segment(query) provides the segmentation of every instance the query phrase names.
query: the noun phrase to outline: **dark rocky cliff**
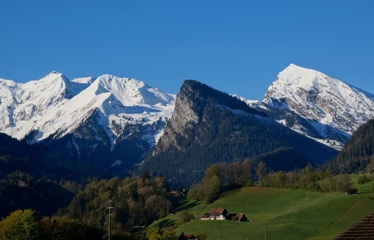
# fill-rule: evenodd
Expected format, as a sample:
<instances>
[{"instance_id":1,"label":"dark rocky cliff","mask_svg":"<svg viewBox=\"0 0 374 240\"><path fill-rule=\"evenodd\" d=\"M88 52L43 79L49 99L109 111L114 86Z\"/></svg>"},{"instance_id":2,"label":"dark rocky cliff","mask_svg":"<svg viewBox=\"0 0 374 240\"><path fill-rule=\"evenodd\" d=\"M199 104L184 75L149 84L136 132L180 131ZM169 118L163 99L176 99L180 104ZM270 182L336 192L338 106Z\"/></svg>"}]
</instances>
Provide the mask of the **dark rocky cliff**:
<instances>
[{"instance_id":1,"label":"dark rocky cliff","mask_svg":"<svg viewBox=\"0 0 374 240\"><path fill-rule=\"evenodd\" d=\"M243 101L198 82L191 80L186 80L177 96L174 114L165 128L165 132L152 152L139 168L139 172L147 170L152 174L162 174L176 183L183 185L188 185L197 181L202 177L207 167L214 163L241 161L248 157L254 157L274 150L280 147L289 147L296 150L312 163L321 164L337 155L337 151L303 136L272 120L265 111L259 111L250 107ZM270 170L273 166L268 166ZM303 166L307 164L305 161Z\"/></svg>"}]
</instances>

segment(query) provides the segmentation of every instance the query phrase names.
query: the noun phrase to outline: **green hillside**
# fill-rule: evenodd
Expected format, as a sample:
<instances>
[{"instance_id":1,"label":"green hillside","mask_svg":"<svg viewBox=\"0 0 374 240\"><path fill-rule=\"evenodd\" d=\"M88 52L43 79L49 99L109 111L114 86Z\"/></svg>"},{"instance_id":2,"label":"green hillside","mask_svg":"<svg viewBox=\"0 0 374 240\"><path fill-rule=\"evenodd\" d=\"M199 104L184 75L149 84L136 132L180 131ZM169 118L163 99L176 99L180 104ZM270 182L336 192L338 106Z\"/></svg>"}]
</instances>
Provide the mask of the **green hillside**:
<instances>
[{"instance_id":1,"label":"green hillside","mask_svg":"<svg viewBox=\"0 0 374 240\"><path fill-rule=\"evenodd\" d=\"M370 213L374 211L374 201L369 198L372 194L373 182L357 186L359 190L359 194L349 195L340 192L328 193L321 193L302 190L295 190L275 188L253 187L247 187L235 190L225 193L223 197L211 204L197 203L187 203L189 212L195 216L195 220L185 224L176 229L177 233L196 233L203 230L208 235L207 239L253 239L264 239L266 229L267 240L278 239L332 239ZM224 221L201 221L199 217L213 208L219 207L226 208L229 213L245 213L250 220L249 222ZM172 225L180 223L176 215L171 215L155 223L151 226L161 227L167 225Z\"/></svg>"}]
</instances>

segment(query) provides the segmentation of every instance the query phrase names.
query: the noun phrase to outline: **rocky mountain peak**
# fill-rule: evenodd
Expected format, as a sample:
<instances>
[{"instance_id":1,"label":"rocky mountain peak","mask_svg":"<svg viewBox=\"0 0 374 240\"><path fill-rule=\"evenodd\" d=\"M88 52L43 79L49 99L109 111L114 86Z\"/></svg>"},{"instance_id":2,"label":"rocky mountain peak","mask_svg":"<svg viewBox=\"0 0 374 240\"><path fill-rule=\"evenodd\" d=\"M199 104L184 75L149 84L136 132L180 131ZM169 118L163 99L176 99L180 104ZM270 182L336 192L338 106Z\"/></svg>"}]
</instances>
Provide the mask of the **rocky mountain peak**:
<instances>
[{"instance_id":1,"label":"rocky mountain peak","mask_svg":"<svg viewBox=\"0 0 374 240\"><path fill-rule=\"evenodd\" d=\"M175 110L165 129L164 133L153 150L151 155L139 166L140 172L147 169L153 174L162 174L178 182L185 184L190 181L196 181L204 172L207 167L213 163L220 162L242 161L246 158L257 156L284 146L289 146L296 149L310 161L318 164L336 155L336 151L295 132L272 120L268 110L262 109L255 110L239 98L214 89L204 84L191 80L186 80L176 98ZM301 165L305 166L308 162L304 161Z\"/></svg>"},{"instance_id":2,"label":"rocky mountain peak","mask_svg":"<svg viewBox=\"0 0 374 240\"><path fill-rule=\"evenodd\" d=\"M174 112L169 122L166 127L164 134L158 143L152 154L155 155L172 146L183 151L183 149L178 142L176 138L184 137L189 138L195 130L197 125L201 123L209 110L216 107L228 110L233 112L236 114L248 114L266 117L265 113L256 110L237 98L226 93L214 89L209 86L194 80L186 80L183 84L176 98Z\"/></svg>"},{"instance_id":3,"label":"rocky mountain peak","mask_svg":"<svg viewBox=\"0 0 374 240\"><path fill-rule=\"evenodd\" d=\"M308 120L323 137L330 139L335 139L345 143L357 127L374 117L374 100L372 96L342 81L317 71L304 68L292 64L279 73L276 79L268 89L263 102L273 107L287 109Z\"/></svg>"}]
</instances>

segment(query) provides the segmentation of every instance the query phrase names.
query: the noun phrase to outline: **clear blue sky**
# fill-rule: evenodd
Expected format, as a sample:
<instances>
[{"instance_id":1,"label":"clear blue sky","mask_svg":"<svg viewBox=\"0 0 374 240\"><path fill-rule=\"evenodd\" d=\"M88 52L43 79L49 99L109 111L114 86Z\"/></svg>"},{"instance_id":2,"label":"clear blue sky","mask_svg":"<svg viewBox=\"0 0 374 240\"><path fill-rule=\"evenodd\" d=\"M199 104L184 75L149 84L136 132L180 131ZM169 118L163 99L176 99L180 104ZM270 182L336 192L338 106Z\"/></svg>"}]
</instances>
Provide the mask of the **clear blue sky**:
<instances>
[{"instance_id":1,"label":"clear blue sky","mask_svg":"<svg viewBox=\"0 0 374 240\"><path fill-rule=\"evenodd\" d=\"M318 70L370 92L374 94L374 1L370 0L241 0L226 1L216 0L86 0L66 0L62 1L52 0L27 1L23 0L0 0L0 77L20 82L41 78L53 70L61 72L70 79L86 76L98 76L107 73L123 77L133 77L169 93L177 93L184 79L195 79L225 92L238 94L249 99L262 99L268 87L275 79L277 74L291 63L301 66Z\"/></svg>"}]
</instances>

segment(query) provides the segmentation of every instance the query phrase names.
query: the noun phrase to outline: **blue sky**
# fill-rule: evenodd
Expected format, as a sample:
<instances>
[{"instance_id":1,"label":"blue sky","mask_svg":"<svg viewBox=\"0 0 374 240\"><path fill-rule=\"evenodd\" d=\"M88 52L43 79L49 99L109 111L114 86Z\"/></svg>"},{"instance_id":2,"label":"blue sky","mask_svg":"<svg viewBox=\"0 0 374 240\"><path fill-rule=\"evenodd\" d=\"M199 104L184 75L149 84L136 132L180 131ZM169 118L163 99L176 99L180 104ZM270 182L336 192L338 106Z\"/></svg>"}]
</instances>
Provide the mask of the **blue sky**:
<instances>
[{"instance_id":1,"label":"blue sky","mask_svg":"<svg viewBox=\"0 0 374 240\"><path fill-rule=\"evenodd\" d=\"M225 92L238 94L249 99L262 99L268 87L275 79L277 74L291 63L304 67L318 70L374 94L374 76L373 72L374 54L374 1L370 0L272 0L235 0L231 1L211 0L147 0L115 0L65 1L43 0L34 1L12 0L0 0L0 78L11 79L17 82L24 82L43 77L53 70L61 72L70 79L86 76L98 76L107 73L123 77L133 77L169 93L177 93L184 79L195 79Z\"/></svg>"}]
</instances>

